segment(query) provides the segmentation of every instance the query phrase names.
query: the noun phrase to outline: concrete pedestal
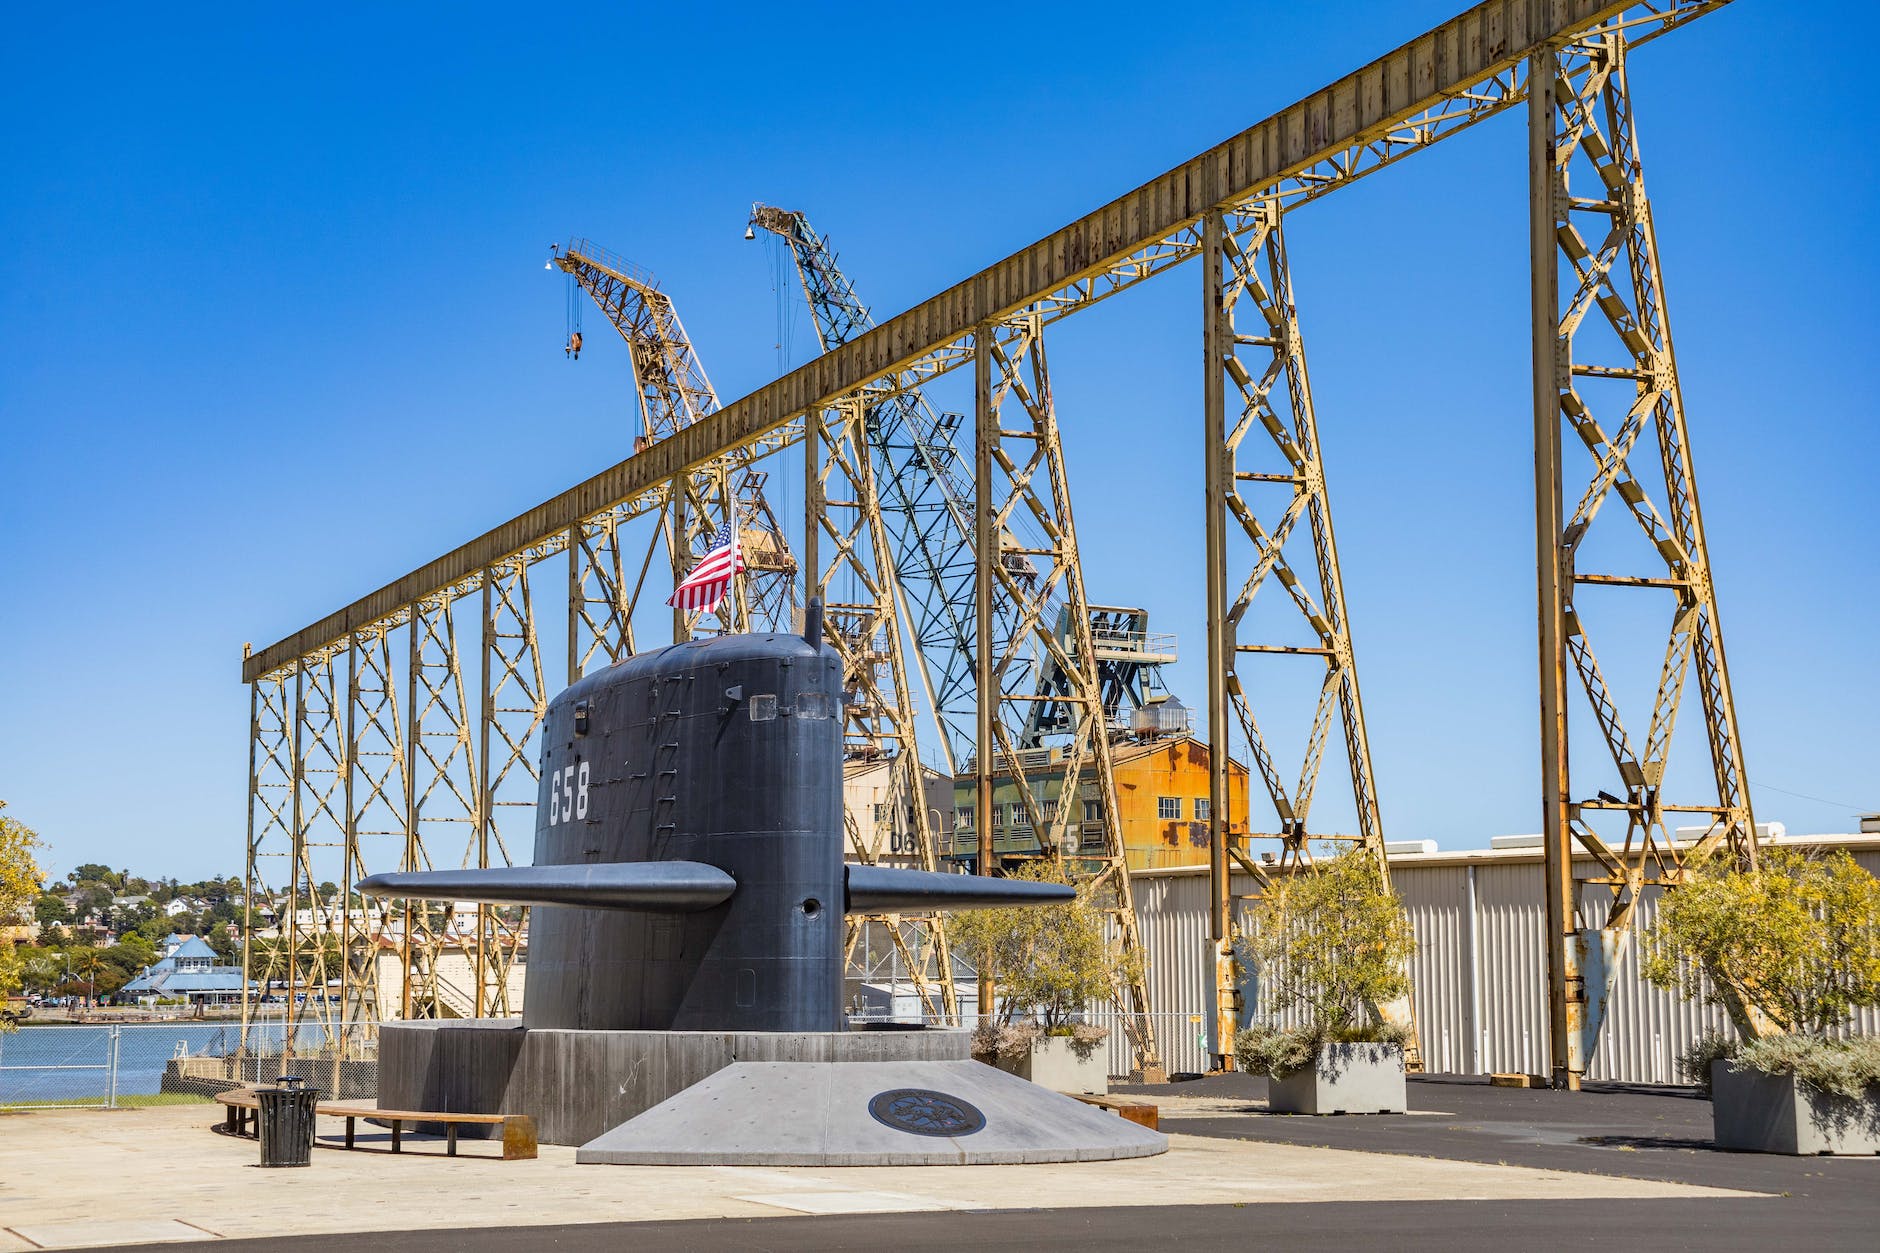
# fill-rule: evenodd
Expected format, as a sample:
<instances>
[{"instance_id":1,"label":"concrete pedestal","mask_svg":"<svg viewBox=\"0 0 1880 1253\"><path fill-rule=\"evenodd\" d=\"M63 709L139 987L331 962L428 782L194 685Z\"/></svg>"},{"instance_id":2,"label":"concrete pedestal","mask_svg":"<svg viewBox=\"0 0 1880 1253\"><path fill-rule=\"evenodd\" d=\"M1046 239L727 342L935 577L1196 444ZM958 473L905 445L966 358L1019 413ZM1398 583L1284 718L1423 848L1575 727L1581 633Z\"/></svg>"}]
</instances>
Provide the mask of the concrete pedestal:
<instances>
[{"instance_id":1,"label":"concrete pedestal","mask_svg":"<svg viewBox=\"0 0 1880 1253\"><path fill-rule=\"evenodd\" d=\"M591 1163L905 1165L1104 1160L1164 1152L1166 1137L970 1059L970 1032L956 1029L814 1033L527 1030L513 1020L456 1020L383 1024L379 1034L380 1106L424 1111L528 1114L544 1143L582 1146L578 1160Z\"/></svg>"},{"instance_id":2,"label":"concrete pedestal","mask_svg":"<svg viewBox=\"0 0 1880 1253\"><path fill-rule=\"evenodd\" d=\"M379 1103L381 1107L440 1112L523 1113L533 1117L541 1142L581 1146L727 1067L740 1062L842 1063L970 1060L970 1032L954 1029L813 1033L526 1030L517 1019L498 1020L426 1020L381 1025L379 1047Z\"/></svg>"},{"instance_id":3,"label":"concrete pedestal","mask_svg":"<svg viewBox=\"0 0 1880 1253\"><path fill-rule=\"evenodd\" d=\"M844 1166L906 1166L1037 1163L1111 1160L1160 1154L1168 1148L1163 1135L975 1061L836 1064L739 1062L580 1148L576 1159L583 1163L651 1165Z\"/></svg>"}]
</instances>

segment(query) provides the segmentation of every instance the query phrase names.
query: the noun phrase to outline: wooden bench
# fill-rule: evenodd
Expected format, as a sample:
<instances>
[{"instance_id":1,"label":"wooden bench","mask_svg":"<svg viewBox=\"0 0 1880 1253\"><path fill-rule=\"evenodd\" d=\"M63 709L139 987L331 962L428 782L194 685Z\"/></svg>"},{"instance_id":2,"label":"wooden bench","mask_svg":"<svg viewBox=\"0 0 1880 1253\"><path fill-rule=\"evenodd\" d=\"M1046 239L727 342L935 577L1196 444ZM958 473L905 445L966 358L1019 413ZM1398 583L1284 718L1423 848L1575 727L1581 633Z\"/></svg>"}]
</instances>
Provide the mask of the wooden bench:
<instances>
[{"instance_id":1,"label":"wooden bench","mask_svg":"<svg viewBox=\"0 0 1880 1253\"><path fill-rule=\"evenodd\" d=\"M333 1104L321 1104L316 1107L317 1114L344 1118L346 1122L345 1148L354 1148L356 1121L361 1118L389 1123L392 1133L392 1153L401 1152L403 1123L440 1123L445 1124L448 1156L457 1155L458 1131L459 1125L500 1125L502 1129L502 1160L532 1159L538 1157L538 1142L533 1119L527 1115L409 1111L387 1110L372 1106Z\"/></svg>"},{"instance_id":2,"label":"wooden bench","mask_svg":"<svg viewBox=\"0 0 1880 1253\"><path fill-rule=\"evenodd\" d=\"M229 1134L241 1135L248 1134L251 1126L257 1121L259 1104L253 1088L235 1088L216 1094L214 1099L226 1107L224 1129Z\"/></svg>"},{"instance_id":3,"label":"wooden bench","mask_svg":"<svg viewBox=\"0 0 1880 1253\"><path fill-rule=\"evenodd\" d=\"M389 1123L392 1133L392 1153L402 1152L402 1130L405 1123L441 1123L445 1125L448 1156L457 1156L458 1129L461 1124L502 1126L502 1160L535 1159L538 1155L538 1142L533 1119L526 1115L435 1112L386 1110L371 1106L321 1102L315 1106L316 1115L344 1118L346 1124L344 1148L354 1149L357 1120L361 1118ZM239 1088L217 1094L214 1099L226 1107L224 1129L231 1134L244 1135L257 1128L259 1102L254 1088Z\"/></svg>"},{"instance_id":4,"label":"wooden bench","mask_svg":"<svg viewBox=\"0 0 1880 1253\"><path fill-rule=\"evenodd\" d=\"M1124 1119L1152 1130L1159 1130L1159 1107L1151 1102L1134 1101L1119 1097L1091 1094L1065 1093L1078 1101L1114 1112Z\"/></svg>"}]
</instances>

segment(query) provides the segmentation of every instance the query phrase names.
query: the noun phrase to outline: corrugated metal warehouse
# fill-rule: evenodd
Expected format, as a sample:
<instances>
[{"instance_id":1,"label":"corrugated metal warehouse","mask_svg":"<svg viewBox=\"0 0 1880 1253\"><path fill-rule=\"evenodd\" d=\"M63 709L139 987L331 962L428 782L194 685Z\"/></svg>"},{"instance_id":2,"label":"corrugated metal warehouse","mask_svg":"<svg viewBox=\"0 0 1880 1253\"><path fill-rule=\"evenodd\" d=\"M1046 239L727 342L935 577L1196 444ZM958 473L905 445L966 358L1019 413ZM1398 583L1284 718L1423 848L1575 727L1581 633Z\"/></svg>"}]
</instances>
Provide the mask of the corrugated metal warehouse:
<instances>
[{"instance_id":1,"label":"corrugated metal warehouse","mask_svg":"<svg viewBox=\"0 0 1880 1253\"><path fill-rule=\"evenodd\" d=\"M1544 1073L1548 1069L1541 854L1537 846L1466 852L1434 852L1391 857L1393 883L1409 910L1419 947L1413 966L1415 1011L1427 1070L1442 1073ZM1149 962L1149 980L1165 1062L1171 1072L1205 1070L1212 1047L1211 948L1207 939L1208 879L1205 867L1139 872L1131 877ZM1619 967L1604 1033L1588 1072L1589 1079L1652 1083L1676 1082L1676 1054L1706 1030L1728 1030L1723 1012L1653 988L1639 977L1636 937ZM1880 874L1880 834L1782 836L1766 843L1848 850L1869 873ZM1860 1034L1880 1034L1880 1012L1865 1009L1852 1024ZM1656 891L1640 904L1639 928L1649 926L1656 913ZM1271 1007L1258 1005L1253 1014L1265 1018ZM1237 878L1235 891L1252 890Z\"/></svg>"}]
</instances>

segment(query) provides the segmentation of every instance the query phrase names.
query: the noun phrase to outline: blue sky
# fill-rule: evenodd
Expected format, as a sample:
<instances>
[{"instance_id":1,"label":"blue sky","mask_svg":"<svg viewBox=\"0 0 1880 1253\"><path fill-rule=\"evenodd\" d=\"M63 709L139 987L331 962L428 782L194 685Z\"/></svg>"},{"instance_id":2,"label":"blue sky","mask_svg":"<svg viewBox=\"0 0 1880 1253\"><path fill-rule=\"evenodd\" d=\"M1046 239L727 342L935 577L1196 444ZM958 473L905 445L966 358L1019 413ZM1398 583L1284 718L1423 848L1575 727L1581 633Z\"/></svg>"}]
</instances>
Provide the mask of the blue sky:
<instances>
[{"instance_id":1,"label":"blue sky","mask_svg":"<svg viewBox=\"0 0 1880 1253\"><path fill-rule=\"evenodd\" d=\"M11 14L0 58L0 587L0 797L52 842L51 869L94 860L187 876L240 869L247 750L241 643L266 644L625 455L633 422L624 353L588 318L590 353L563 358L564 280L541 271L548 243L585 234L653 269L676 299L722 397L741 395L808 354L808 317L773 297L771 254L740 237L752 199L807 210L881 315L903 309L1449 16L1460 1L1326 2L1146 23L1100 6L715 7L697 12L459 9L451 17L328 6L317 17L250 9ZM1874 175L1859 89L1880 23L1868 6L1742 0L1637 54L1633 83L1758 816L1801 830L1850 830L1853 810L1880 808L1870 593L1880 572L1873 493ZM1289 233L1389 834L1465 847L1537 826L1523 130L1506 116L1293 216ZM1184 268L1053 331L1052 365L1094 599L1145 605L1184 645L1175 690L1199 704L1202 649L1197 271Z\"/></svg>"}]
</instances>

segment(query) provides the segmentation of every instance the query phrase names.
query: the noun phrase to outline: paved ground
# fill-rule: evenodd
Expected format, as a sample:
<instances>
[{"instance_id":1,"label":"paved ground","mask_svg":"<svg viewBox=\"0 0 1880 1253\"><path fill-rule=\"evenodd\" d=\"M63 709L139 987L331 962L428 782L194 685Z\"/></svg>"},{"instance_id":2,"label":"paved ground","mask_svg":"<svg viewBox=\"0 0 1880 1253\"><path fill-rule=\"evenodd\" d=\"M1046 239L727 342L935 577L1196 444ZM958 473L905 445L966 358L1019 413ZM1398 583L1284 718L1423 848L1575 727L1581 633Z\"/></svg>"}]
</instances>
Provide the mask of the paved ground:
<instances>
[{"instance_id":1,"label":"paved ground","mask_svg":"<svg viewBox=\"0 0 1880 1253\"><path fill-rule=\"evenodd\" d=\"M1031 1248L1072 1243L1086 1249L1304 1247L1462 1250L1654 1243L1662 1248L1880 1249L1880 1159L1796 1159L1720 1153L1708 1148L1709 1104L1686 1093L1608 1091L1568 1094L1490 1088L1478 1081L1413 1080L1410 1115L1312 1119L1265 1115L1263 1080L1226 1076L1140 1090L1160 1104L1175 1149L1159 1159L1074 1166L784 1170L575 1166L570 1149L548 1148L536 1163L321 1151L308 1171L260 1171L253 1143L209 1133L210 1108L48 1112L0 1117L0 1253L39 1247L127 1246L157 1240L168 1250L240 1240L241 1250L295 1252L384 1245L386 1231L400 1231L400 1252L475 1253L516 1248L619 1249ZM297 1226L299 1238L254 1239Z\"/></svg>"},{"instance_id":2,"label":"paved ground","mask_svg":"<svg viewBox=\"0 0 1880 1253\"><path fill-rule=\"evenodd\" d=\"M1464 1253L1468 1251L1541 1253L1564 1248L1763 1251L1872 1250L1877 1246L1873 1225L1826 1224L1798 1215L1792 1202L1761 1200L1602 1200L1595 1210L1585 1201L1331 1203L1308 1205L1192 1205L750 1219L425 1231L398 1237L397 1253L514 1253L515 1249L586 1251L750 1251L895 1250L980 1253L1068 1248L1084 1253L1137 1253L1158 1251L1402 1249L1411 1253ZM146 1253L331 1253L334 1249L384 1248L384 1236L324 1236L147 1247Z\"/></svg>"},{"instance_id":3,"label":"paved ground","mask_svg":"<svg viewBox=\"0 0 1880 1253\"><path fill-rule=\"evenodd\" d=\"M1320 1118L1252 1116L1246 1111L1264 1111L1266 1080L1254 1076L1224 1075L1150 1088L1117 1088L1147 1096L1163 1106L1164 1127L1189 1134L1492 1163L1535 1166L1636 1179L1650 1179L1805 1198L1821 1206L1862 1213L1877 1232L1872 1247L1880 1250L1880 1158L1790 1157L1714 1150L1710 1103L1695 1090L1601 1085L1580 1093L1495 1088L1479 1077L1415 1077L1409 1085L1410 1115Z\"/></svg>"}]
</instances>

